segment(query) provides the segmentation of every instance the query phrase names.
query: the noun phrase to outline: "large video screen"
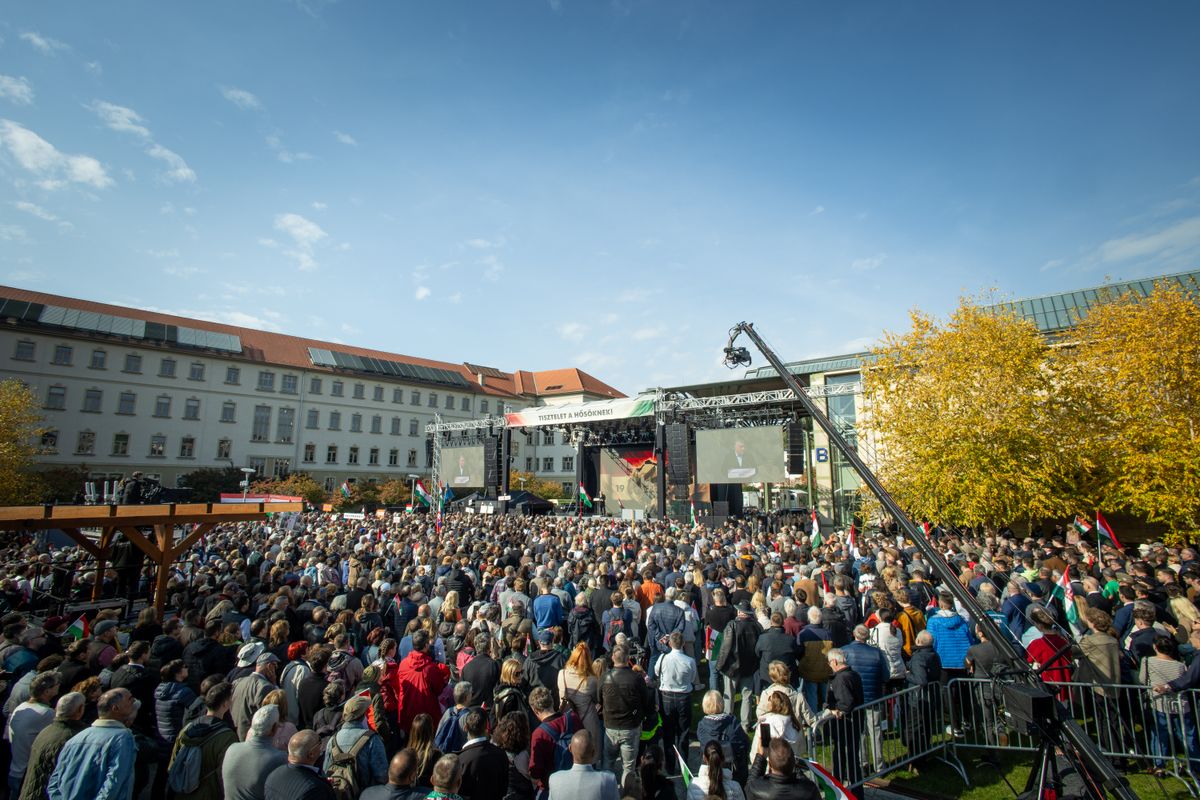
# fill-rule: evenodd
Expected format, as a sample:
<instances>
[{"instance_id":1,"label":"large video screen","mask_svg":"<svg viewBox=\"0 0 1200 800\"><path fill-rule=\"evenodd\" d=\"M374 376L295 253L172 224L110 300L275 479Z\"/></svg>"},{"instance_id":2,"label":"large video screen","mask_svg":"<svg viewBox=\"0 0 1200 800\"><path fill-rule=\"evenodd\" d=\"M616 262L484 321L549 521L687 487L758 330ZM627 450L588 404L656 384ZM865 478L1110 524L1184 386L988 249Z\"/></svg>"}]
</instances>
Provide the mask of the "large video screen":
<instances>
[{"instance_id":1,"label":"large video screen","mask_svg":"<svg viewBox=\"0 0 1200 800\"><path fill-rule=\"evenodd\" d=\"M448 487L457 490L461 488L485 488L484 449L481 445L472 447L447 448L442 451L442 479Z\"/></svg>"},{"instance_id":2,"label":"large video screen","mask_svg":"<svg viewBox=\"0 0 1200 800\"><path fill-rule=\"evenodd\" d=\"M657 465L652 448L641 445L602 447L600 451L600 489L606 500L606 511L616 514L622 509L651 510L656 507L657 493Z\"/></svg>"},{"instance_id":3,"label":"large video screen","mask_svg":"<svg viewBox=\"0 0 1200 800\"><path fill-rule=\"evenodd\" d=\"M785 478L786 457L783 426L733 429L705 430L696 431L696 483L741 483L782 482Z\"/></svg>"}]
</instances>

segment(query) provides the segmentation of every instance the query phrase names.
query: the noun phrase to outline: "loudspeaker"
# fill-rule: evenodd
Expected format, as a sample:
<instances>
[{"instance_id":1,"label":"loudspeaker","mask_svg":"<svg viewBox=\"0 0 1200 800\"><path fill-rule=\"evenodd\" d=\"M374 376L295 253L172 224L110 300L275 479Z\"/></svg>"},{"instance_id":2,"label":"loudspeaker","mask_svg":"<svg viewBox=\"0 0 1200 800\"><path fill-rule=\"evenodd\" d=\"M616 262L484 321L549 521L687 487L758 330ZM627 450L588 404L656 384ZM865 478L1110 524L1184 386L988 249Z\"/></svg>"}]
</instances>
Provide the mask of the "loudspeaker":
<instances>
[{"instance_id":1,"label":"loudspeaker","mask_svg":"<svg viewBox=\"0 0 1200 800\"><path fill-rule=\"evenodd\" d=\"M806 433L803 426L798 423L791 423L786 426L787 440L787 473L791 475L799 475L805 473L807 465L805 445Z\"/></svg>"},{"instance_id":2,"label":"loudspeaker","mask_svg":"<svg viewBox=\"0 0 1200 800\"><path fill-rule=\"evenodd\" d=\"M489 490L499 483L499 452L497 437L489 436L483 440L484 454L484 488Z\"/></svg>"},{"instance_id":3,"label":"loudspeaker","mask_svg":"<svg viewBox=\"0 0 1200 800\"><path fill-rule=\"evenodd\" d=\"M432 438L426 438L425 443L425 468L427 469L432 467L433 457L433 445Z\"/></svg>"},{"instance_id":4,"label":"loudspeaker","mask_svg":"<svg viewBox=\"0 0 1200 800\"><path fill-rule=\"evenodd\" d=\"M729 513L729 503L725 501L715 501L711 503L712 509L712 516L719 517L728 517Z\"/></svg>"},{"instance_id":5,"label":"loudspeaker","mask_svg":"<svg viewBox=\"0 0 1200 800\"><path fill-rule=\"evenodd\" d=\"M665 426L665 432L667 463L667 476L670 483L678 485L687 485L690 480L690 470L687 426L683 423L672 423Z\"/></svg>"}]
</instances>

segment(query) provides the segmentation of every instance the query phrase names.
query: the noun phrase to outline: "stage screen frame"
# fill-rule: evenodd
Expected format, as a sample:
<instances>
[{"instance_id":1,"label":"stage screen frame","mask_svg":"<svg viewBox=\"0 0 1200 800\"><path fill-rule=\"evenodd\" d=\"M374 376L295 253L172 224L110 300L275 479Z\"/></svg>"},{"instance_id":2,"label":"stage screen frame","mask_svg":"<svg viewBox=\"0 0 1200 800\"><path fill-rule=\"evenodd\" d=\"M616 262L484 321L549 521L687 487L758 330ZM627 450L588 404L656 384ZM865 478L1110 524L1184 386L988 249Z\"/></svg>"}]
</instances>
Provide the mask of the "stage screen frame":
<instances>
[{"instance_id":1,"label":"stage screen frame","mask_svg":"<svg viewBox=\"0 0 1200 800\"><path fill-rule=\"evenodd\" d=\"M785 431L784 426L763 426L761 427L706 430L696 431L696 482L715 484L740 483L780 483L786 480L786 454ZM744 445L741 467L735 459L735 446L740 440Z\"/></svg>"},{"instance_id":2,"label":"stage screen frame","mask_svg":"<svg viewBox=\"0 0 1200 800\"><path fill-rule=\"evenodd\" d=\"M439 476L446 486L457 491L466 488L481 489L485 488L485 448L481 445L442 449L442 475ZM460 472L460 459L462 459L462 467Z\"/></svg>"}]
</instances>

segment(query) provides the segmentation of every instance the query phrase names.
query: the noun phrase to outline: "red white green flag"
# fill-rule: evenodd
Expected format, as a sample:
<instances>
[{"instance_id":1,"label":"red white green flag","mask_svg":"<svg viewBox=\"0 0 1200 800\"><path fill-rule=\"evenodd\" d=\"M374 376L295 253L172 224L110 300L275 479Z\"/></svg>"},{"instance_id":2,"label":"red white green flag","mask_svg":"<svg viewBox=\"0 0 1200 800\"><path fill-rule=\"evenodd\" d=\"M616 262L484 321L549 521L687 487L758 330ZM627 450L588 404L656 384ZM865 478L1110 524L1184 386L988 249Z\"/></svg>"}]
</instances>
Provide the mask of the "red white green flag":
<instances>
[{"instance_id":1,"label":"red white green flag","mask_svg":"<svg viewBox=\"0 0 1200 800\"><path fill-rule=\"evenodd\" d=\"M1091 525L1083 518L1077 515L1073 521L1072 525L1080 535L1086 535L1092 530Z\"/></svg>"},{"instance_id":2,"label":"red white green flag","mask_svg":"<svg viewBox=\"0 0 1200 800\"><path fill-rule=\"evenodd\" d=\"M419 478L415 483L414 487L417 498L427 507L432 507L432 497L428 494Z\"/></svg>"},{"instance_id":3,"label":"red white green flag","mask_svg":"<svg viewBox=\"0 0 1200 800\"><path fill-rule=\"evenodd\" d=\"M808 761L807 763L818 789L821 800L853 800L853 795L830 773L823 767L815 761Z\"/></svg>"},{"instance_id":4,"label":"red white green flag","mask_svg":"<svg viewBox=\"0 0 1200 800\"><path fill-rule=\"evenodd\" d=\"M592 502L586 491L582 482L580 482L578 489L579 500L585 508L591 509L593 506Z\"/></svg>"},{"instance_id":5,"label":"red white green flag","mask_svg":"<svg viewBox=\"0 0 1200 800\"><path fill-rule=\"evenodd\" d=\"M1054 588L1053 595L1059 597L1062 601L1064 605L1067 619L1070 624L1075 625L1078 620L1078 614L1075 601L1075 597L1068 573L1065 570Z\"/></svg>"},{"instance_id":6,"label":"red white green flag","mask_svg":"<svg viewBox=\"0 0 1200 800\"><path fill-rule=\"evenodd\" d=\"M65 634L73 637L78 640L86 638L90 635L90 628L86 616L82 615L65 630Z\"/></svg>"},{"instance_id":7,"label":"red white green flag","mask_svg":"<svg viewBox=\"0 0 1200 800\"><path fill-rule=\"evenodd\" d=\"M1114 531L1107 521L1103 517L1097 509L1096 514L1096 525L1098 533L1104 535L1111 541L1112 545L1118 549L1123 549L1117 538Z\"/></svg>"}]
</instances>

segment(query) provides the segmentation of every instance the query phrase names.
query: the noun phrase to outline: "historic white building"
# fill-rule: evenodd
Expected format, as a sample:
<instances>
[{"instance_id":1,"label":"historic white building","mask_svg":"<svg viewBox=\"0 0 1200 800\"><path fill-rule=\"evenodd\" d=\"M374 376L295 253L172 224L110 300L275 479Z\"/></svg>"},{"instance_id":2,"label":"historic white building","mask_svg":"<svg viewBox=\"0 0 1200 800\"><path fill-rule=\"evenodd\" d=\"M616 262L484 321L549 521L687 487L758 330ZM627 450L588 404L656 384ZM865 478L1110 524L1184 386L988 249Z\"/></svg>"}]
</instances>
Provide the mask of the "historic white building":
<instances>
[{"instance_id":1,"label":"historic white building","mask_svg":"<svg viewBox=\"0 0 1200 800\"><path fill-rule=\"evenodd\" d=\"M251 467L264 477L303 470L332 490L346 480L380 481L430 472L425 426L439 413L444 421L484 418L531 406L622 397L620 392L579 369L506 372L469 363L448 363L0 286L0 377L21 379L35 390L49 429L42 440L39 460L49 465L85 465L94 481L114 480L139 470L173 487L180 476L202 467ZM513 436L512 466L561 483L569 493L575 476L574 449L558 436Z\"/></svg>"}]
</instances>

